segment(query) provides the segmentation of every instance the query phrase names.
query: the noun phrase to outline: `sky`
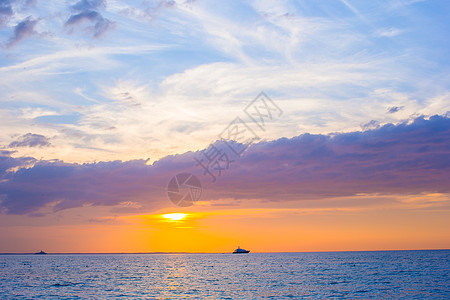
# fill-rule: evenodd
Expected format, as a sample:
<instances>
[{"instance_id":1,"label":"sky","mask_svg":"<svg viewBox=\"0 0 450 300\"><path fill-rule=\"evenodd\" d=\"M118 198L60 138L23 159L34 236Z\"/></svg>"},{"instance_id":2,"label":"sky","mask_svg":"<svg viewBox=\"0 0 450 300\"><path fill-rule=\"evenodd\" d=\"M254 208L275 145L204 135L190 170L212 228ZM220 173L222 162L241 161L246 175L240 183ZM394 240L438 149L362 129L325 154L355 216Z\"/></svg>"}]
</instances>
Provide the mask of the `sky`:
<instances>
[{"instance_id":1,"label":"sky","mask_svg":"<svg viewBox=\"0 0 450 300\"><path fill-rule=\"evenodd\" d=\"M446 0L383 0L265 1L159 0L151 1L77 0L71 1L1 0L0 13L0 252L153 252L229 252L239 245L254 252L373 250L396 249L450 249L450 5ZM201 182L201 195L191 206L177 206L167 191L170 180L182 172L194 175Z\"/></svg>"}]
</instances>

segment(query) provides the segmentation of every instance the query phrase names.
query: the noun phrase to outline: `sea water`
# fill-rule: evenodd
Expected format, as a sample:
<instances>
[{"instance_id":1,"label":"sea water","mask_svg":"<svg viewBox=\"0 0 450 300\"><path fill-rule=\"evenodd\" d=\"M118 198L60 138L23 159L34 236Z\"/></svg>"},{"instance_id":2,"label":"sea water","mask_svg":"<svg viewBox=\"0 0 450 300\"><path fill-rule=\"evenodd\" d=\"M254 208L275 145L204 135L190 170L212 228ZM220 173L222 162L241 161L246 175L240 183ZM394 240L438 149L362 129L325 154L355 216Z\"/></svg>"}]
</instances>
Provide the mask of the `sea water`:
<instances>
[{"instance_id":1,"label":"sea water","mask_svg":"<svg viewBox=\"0 0 450 300\"><path fill-rule=\"evenodd\" d=\"M330 299L450 299L450 250L422 251L331 252L323 253L283 253L217 254L136 254L79 255L0 255L0 299L105 299L114 298L129 299L281 299Z\"/></svg>"}]
</instances>

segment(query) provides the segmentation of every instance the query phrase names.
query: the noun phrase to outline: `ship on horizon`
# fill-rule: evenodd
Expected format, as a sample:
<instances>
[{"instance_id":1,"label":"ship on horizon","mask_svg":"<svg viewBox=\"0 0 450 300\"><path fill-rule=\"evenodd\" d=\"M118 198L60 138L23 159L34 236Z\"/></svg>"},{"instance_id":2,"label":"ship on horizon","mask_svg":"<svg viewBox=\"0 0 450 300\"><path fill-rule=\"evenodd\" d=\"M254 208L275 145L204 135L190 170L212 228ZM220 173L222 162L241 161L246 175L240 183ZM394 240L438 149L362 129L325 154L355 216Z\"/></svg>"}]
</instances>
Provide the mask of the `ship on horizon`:
<instances>
[{"instance_id":1,"label":"ship on horizon","mask_svg":"<svg viewBox=\"0 0 450 300\"><path fill-rule=\"evenodd\" d=\"M240 254L249 253L250 251L251 250L246 250L241 248L238 246L239 247L235 250L234 250L233 254Z\"/></svg>"},{"instance_id":2,"label":"ship on horizon","mask_svg":"<svg viewBox=\"0 0 450 300\"><path fill-rule=\"evenodd\" d=\"M36 255L43 255L48 254L42 250L39 252L33 253Z\"/></svg>"}]
</instances>

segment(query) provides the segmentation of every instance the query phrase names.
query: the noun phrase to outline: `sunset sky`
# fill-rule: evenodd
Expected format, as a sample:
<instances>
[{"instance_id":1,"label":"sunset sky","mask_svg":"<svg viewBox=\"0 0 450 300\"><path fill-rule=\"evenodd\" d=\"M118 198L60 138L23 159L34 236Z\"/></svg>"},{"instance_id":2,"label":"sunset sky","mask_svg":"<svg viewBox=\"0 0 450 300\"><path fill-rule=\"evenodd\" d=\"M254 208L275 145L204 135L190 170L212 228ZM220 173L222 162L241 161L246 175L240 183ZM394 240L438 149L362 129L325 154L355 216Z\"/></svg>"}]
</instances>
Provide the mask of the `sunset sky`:
<instances>
[{"instance_id":1,"label":"sunset sky","mask_svg":"<svg viewBox=\"0 0 450 300\"><path fill-rule=\"evenodd\" d=\"M172 0L155 1L79 0L71 1L7 0L0 2L0 252L161 252L229 252L240 246L255 252L312 251L450 248L450 15L449 0L406 0L242 1ZM179 207L168 198L167 185L173 176L187 172L201 180L202 196L193 206ZM220 174L212 166L210 175L199 164L212 149L220 149L229 162ZM246 132L233 138L226 134L238 122Z\"/></svg>"}]
</instances>

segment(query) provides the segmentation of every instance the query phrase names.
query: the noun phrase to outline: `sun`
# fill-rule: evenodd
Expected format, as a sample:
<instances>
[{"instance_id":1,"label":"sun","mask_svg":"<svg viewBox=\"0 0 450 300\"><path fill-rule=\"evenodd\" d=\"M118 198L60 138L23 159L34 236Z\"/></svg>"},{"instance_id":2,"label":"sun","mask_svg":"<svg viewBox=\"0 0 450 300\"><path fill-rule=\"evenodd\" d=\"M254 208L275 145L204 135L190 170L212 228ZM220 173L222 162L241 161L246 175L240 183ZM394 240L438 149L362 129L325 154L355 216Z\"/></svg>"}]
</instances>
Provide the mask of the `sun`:
<instances>
[{"instance_id":1,"label":"sun","mask_svg":"<svg viewBox=\"0 0 450 300\"><path fill-rule=\"evenodd\" d=\"M169 214L163 214L162 217L171 221L179 221L184 219L187 215L188 214L182 213L171 213Z\"/></svg>"}]
</instances>

